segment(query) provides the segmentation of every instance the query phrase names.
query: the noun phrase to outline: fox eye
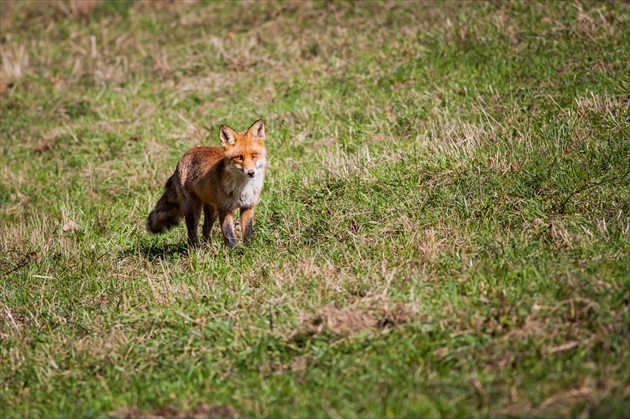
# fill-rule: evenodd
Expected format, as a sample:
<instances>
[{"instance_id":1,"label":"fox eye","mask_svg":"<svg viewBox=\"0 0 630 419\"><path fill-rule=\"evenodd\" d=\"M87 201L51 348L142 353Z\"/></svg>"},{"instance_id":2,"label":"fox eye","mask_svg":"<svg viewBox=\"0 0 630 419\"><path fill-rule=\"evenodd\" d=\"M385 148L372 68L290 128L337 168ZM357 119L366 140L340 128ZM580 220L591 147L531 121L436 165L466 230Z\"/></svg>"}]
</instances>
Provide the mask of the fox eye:
<instances>
[{"instance_id":1,"label":"fox eye","mask_svg":"<svg viewBox=\"0 0 630 419\"><path fill-rule=\"evenodd\" d=\"M238 161L243 161L243 156L241 155L237 155L239 156L235 156L235 159Z\"/></svg>"},{"instance_id":2,"label":"fox eye","mask_svg":"<svg viewBox=\"0 0 630 419\"><path fill-rule=\"evenodd\" d=\"M252 159L256 159L259 155L259 153L253 153L252 155Z\"/></svg>"}]
</instances>

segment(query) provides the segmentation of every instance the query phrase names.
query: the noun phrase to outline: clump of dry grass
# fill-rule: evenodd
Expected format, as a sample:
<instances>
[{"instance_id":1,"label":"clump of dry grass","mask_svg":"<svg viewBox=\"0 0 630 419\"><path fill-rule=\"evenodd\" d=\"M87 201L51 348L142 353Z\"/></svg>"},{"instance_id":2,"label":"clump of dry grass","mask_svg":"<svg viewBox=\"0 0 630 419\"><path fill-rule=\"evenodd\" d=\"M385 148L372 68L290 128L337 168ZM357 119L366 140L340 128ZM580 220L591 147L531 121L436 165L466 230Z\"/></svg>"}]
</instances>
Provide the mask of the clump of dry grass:
<instances>
[{"instance_id":1,"label":"clump of dry grass","mask_svg":"<svg viewBox=\"0 0 630 419\"><path fill-rule=\"evenodd\" d=\"M86 17L91 13L100 5L101 1L99 0L70 0L70 10L73 15L81 17Z\"/></svg>"},{"instance_id":2,"label":"clump of dry grass","mask_svg":"<svg viewBox=\"0 0 630 419\"><path fill-rule=\"evenodd\" d=\"M318 309L315 313L308 315L301 321L301 325L295 333L295 337L311 336L325 332L331 332L338 335L345 336L352 336L358 334L366 329L375 329L379 323L369 312L352 308L338 309L332 306L328 306Z\"/></svg>"},{"instance_id":3,"label":"clump of dry grass","mask_svg":"<svg viewBox=\"0 0 630 419\"><path fill-rule=\"evenodd\" d=\"M381 297L363 299L349 307L339 309L332 304L318 309L313 313L299 315L299 326L288 335L290 339L299 340L319 334L331 334L343 337L355 337L364 332L371 333L411 322L416 318L417 308L414 304L398 302L392 304L386 299Z\"/></svg>"},{"instance_id":4,"label":"clump of dry grass","mask_svg":"<svg viewBox=\"0 0 630 419\"><path fill-rule=\"evenodd\" d=\"M0 55L1 59L0 64L0 82L3 86L0 91L2 93L6 92L10 84L22 78L28 70L29 64L29 54L25 45L12 45L6 46L3 43L0 49Z\"/></svg>"}]
</instances>

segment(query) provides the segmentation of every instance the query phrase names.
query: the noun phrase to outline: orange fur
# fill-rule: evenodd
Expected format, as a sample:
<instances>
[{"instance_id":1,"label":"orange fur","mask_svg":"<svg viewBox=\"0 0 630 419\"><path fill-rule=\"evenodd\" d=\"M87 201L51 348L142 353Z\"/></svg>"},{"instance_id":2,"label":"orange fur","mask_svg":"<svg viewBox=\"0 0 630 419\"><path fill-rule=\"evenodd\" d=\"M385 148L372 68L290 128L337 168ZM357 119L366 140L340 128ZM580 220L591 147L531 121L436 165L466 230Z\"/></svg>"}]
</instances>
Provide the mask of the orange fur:
<instances>
[{"instance_id":1,"label":"orange fur","mask_svg":"<svg viewBox=\"0 0 630 419\"><path fill-rule=\"evenodd\" d=\"M218 219L227 245L231 247L236 245L232 212L240 208L242 238L245 242L252 233L254 207L259 199L264 180L266 157L264 125L262 120L257 120L247 131L237 132L223 124L220 129L220 137L223 148L213 147L197 147L190 150L180 159L175 172L167 182L164 193L147 219L147 230L151 233L160 233L178 224L183 216L186 222L189 243L193 246L198 246L197 230L202 209L205 217L202 233L204 239L209 241L213 223Z\"/></svg>"}]
</instances>

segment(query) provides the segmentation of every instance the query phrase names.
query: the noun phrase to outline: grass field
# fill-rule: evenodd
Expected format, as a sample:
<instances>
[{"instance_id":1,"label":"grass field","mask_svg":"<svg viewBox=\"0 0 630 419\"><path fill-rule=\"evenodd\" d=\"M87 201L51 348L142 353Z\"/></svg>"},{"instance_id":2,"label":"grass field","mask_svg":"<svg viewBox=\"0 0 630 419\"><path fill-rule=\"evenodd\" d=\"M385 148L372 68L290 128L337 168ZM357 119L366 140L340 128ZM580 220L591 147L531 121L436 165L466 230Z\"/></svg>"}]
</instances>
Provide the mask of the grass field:
<instances>
[{"instance_id":1,"label":"grass field","mask_svg":"<svg viewBox=\"0 0 630 419\"><path fill-rule=\"evenodd\" d=\"M385 417L441 417L532 416L622 417L630 411L630 4L621 2L391 3L372 2L252 3L105 1L86 11L68 2L1 1L0 152L0 417L136 416ZM144 232L144 221L183 152L196 145L219 145L218 126L224 123L243 131L257 118L265 118L269 166L251 245L228 251L215 231L213 243L198 250L188 249L183 225L160 237Z\"/></svg>"}]
</instances>

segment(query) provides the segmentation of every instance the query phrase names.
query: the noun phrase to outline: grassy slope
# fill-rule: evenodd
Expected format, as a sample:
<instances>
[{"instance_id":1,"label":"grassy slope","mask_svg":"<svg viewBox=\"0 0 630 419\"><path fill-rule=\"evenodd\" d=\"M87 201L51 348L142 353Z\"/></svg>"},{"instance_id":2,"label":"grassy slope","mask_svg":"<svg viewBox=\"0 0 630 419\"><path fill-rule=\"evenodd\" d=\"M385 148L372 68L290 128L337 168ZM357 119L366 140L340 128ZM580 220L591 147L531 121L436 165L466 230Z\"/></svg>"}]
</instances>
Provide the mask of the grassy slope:
<instances>
[{"instance_id":1,"label":"grassy slope","mask_svg":"<svg viewBox=\"0 0 630 419\"><path fill-rule=\"evenodd\" d=\"M107 2L83 20L52 4L3 2L2 43L4 93L0 110L0 275L0 313L0 407L2 416L101 415L131 406L146 411L169 405L187 411L200 402L232 405L245 416L406 416L565 415L618 416L629 409L628 352L630 253L630 104L630 8L621 3L395 4L233 4L153 5ZM146 235L142 223L181 154L193 145L218 143L217 128L221 122L242 130L258 117L266 119L270 164L252 246L228 253L215 233L215 242L200 252L187 252L183 226L160 238ZM321 308L332 304L388 323L350 336L338 327L344 314ZM61 229L69 219L79 225L76 232ZM323 324L307 331L314 312Z\"/></svg>"}]
</instances>

